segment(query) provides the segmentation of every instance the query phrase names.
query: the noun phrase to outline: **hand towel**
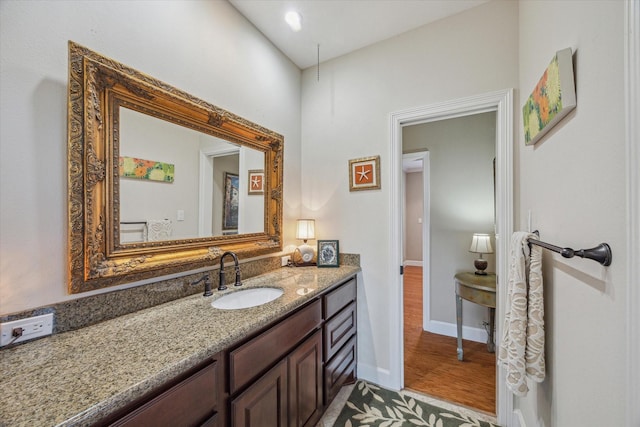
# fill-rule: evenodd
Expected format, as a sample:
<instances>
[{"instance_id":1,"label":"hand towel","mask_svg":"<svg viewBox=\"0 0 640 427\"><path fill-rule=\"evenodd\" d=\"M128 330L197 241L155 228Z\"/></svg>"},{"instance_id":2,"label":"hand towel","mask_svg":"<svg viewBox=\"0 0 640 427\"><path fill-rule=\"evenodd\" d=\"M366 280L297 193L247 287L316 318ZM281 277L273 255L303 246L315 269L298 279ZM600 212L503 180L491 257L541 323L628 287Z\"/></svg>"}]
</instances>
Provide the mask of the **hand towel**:
<instances>
[{"instance_id":1,"label":"hand towel","mask_svg":"<svg viewBox=\"0 0 640 427\"><path fill-rule=\"evenodd\" d=\"M505 365L507 372L507 386L516 396L524 396L528 393L527 378L536 382L541 382L545 379L544 336L544 311L543 286L541 266L542 248L533 244L529 247L527 239L531 238L538 239L535 234L524 232L517 232L512 235L508 287L503 334L498 357L498 363Z\"/></svg>"},{"instance_id":2,"label":"hand towel","mask_svg":"<svg viewBox=\"0 0 640 427\"><path fill-rule=\"evenodd\" d=\"M147 220L147 240L152 241L167 240L171 238L172 232L172 224L171 220L167 219L161 220Z\"/></svg>"}]
</instances>

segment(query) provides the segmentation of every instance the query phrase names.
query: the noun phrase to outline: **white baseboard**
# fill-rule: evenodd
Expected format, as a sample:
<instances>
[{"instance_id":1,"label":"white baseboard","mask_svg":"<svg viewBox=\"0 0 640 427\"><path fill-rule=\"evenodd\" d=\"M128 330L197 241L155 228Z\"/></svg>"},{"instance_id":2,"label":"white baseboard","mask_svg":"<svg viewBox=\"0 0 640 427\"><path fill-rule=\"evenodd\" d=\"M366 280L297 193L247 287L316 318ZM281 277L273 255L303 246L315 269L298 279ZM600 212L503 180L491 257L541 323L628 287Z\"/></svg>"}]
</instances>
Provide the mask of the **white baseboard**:
<instances>
[{"instance_id":1,"label":"white baseboard","mask_svg":"<svg viewBox=\"0 0 640 427\"><path fill-rule=\"evenodd\" d=\"M422 267L423 265L423 261L419 260L405 260L403 264L405 265L403 266L411 266Z\"/></svg>"},{"instance_id":2,"label":"white baseboard","mask_svg":"<svg viewBox=\"0 0 640 427\"><path fill-rule=\"evenodd\" d=\"M514 409L513 414L512 421L513 427L526 427L526 424L524 418L520 409Z\"/></svg>"},{"instance_id":3,"label":"white baseboard","mask_svg":"<svg viewBox=\"0 0 640 427\"><path fill-rule=\"evenodd\" d=\"M427 323L426 331L437 334L452 337L457 337L457 327L455 324L439 321L430 320ZM487 333L484 328L477 328L463 325L462 332L463 339L482 343L486 343L488 338Z\"/></svg>"},{"instance_id":4,"label":"white baseboard","mask_svg":"<svg viewBox=\"0 0 640 427\"><path fill-rule=\"evenodd\" d=\"M359 362L357 366L357 378L395 391L400 391L400 385L395 383L398 382L392 378L389 370L379 368L379 367Z\"/></svg>"}]
</instances>

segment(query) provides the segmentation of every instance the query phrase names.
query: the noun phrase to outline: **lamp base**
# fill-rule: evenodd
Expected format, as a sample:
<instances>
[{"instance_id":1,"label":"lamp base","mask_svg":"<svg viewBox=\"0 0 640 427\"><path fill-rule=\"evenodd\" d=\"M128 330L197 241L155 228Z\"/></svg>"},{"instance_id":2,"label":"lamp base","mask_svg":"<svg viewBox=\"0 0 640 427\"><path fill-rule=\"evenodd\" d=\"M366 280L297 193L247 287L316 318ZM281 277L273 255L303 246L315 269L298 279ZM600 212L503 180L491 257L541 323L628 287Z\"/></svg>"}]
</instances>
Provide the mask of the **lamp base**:
<instances>
[{"instance_id":1,"label":"lamp base","mask_svg":"<svg viewBox=\"0 0 640 427\"><path fill-rule=\"evenodd\" d=\"M474 260L474 265L476 269L475 274L478 275L486 275L488 274L484 271L487 268L488 264L487 260L480 258Z\"/></svg>"},{"instance_id":2,"label":"lamp base","mask_svg":"<svg viewBox=\"0 0 640 427\"><path fill-rule=\"evenodd\" d=\"M292 259L294 266L298 267L307 266L317 266L315 252L313 248L305 243L295 249L292 255Z\"/></svg>"}]
</instances>

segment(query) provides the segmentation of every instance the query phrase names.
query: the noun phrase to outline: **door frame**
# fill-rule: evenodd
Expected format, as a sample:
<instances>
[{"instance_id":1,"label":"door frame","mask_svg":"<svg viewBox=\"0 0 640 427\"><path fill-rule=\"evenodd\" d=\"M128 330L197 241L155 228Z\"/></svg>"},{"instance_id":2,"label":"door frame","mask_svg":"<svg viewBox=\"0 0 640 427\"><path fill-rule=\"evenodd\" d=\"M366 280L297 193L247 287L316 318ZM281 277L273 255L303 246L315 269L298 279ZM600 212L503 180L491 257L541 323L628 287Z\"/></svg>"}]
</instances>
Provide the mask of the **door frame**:
<instances>
[{"instance_id":1,"label":"door frame","mask_svg":"<svg viewBox=\"0 0 640 427\"><path fill-rule=\"evenodd\" d=\"M633 0L626 0L625 5L625 102L627 170L627 195L628 205L627 216L628 220L627 227L628 231L627 236L627 323L627 358L626 362L628 371L626 391L627 398L626 409L627 426L637 425L640 420L640 406L636 405L640 397L640 367L637 362L640 358L640 293L640 289L635 284L637 279L640 275L640 265L632 260L637 260L640 256L640 125L637 120L640 110L640 2Z\"/></svg>"},{"instance_id":2,"label":"door frame","mask_svg":"<svg viewBox=\"0 0 640 427\"><path fill-rule=\"evenodd\" d=\"M496 112L496 222L497 274L496 343L499 348L504 317L504 308L506 293L506 280L502 279L508 277L509 238L513 231L514 202L513 197L513 88L433 104L390 113L390 167L391 183L390 236L389 259L391 264L389 281L390 319L390 381L395 388L400 389L404 388L404 351L403 302L402 279L399 268L402 264L402 151L402 128L406 126L494 111ZM497 366L497 422L506 426L513 411L514 396L506 387L506 373L503 367Z\"/></svg>"}]
</instances>

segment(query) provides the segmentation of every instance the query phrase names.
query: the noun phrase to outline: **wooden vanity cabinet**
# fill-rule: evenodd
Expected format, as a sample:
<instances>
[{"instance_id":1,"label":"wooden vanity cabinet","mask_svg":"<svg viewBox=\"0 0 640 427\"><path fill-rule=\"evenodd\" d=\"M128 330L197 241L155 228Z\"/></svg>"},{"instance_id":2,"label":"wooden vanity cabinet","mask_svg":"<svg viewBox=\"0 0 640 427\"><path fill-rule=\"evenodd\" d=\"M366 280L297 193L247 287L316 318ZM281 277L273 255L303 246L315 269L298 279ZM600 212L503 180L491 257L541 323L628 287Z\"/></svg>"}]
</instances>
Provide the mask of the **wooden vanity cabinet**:
<instances>
[{"instance_id":1,"label":"wooden vanity cabinet","mask_svg":"<svg viewBox=\"0 0 640 427\"><path fill-rule=\"evenodd\" d=\"M323 407L322 366L322 305L319 299L314 301L269 329L229 353L230 415L232 426L255 427L270 426L285 427L312 426L319 420Z\"/></svg>"},{"instance_id":2,"label":"wooden vanity cabinet","mask_svg":"<svg viewBox=\"0 0 640 427\"><path fill-rule=\"evenodd\" d=\"M352 278L323 295L319 296L291 314L249 339L224 351L146 396L132 403L96 425L103 426L196 426L219 427L227 426L258 427L307 427L316 425L326 407L330 404L342 385L356 379L356 279Z\"/></svg>"},{"instance_id":3,"label":"wooden vanity cabinet","mask_svg":"<svg viewBox=\"0 0 640 427\"><path fill-rule=\"evenodd\" d=\"M106 426L149 427L154 427L162 425L224 427L225 411L224 388L225 380L222 353L196 367L180 377L152 393L133 403L98 425Z\"/></svg>"}]
</instances>

